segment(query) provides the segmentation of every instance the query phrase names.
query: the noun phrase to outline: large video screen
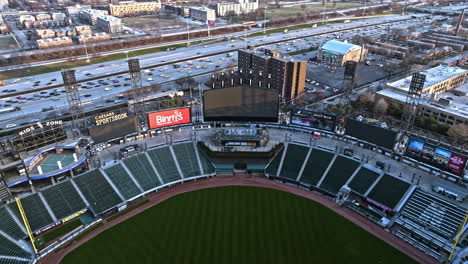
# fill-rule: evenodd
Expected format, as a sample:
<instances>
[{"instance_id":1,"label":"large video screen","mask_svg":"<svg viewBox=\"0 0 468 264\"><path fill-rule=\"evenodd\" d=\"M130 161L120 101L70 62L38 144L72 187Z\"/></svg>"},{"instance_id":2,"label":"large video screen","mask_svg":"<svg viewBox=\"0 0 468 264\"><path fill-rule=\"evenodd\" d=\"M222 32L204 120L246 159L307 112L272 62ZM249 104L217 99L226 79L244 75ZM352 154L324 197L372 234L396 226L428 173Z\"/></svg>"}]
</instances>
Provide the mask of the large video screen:
<instances>
[{"instance_id":1,"label":"large video screen","mask_svg":"<svg viewBox=\"0 0 468 264\"><path fill-rule=\"evenodd\" d=\"M336 116L332 114L325 113L305 110L303 110L296 112L291 113L291 124L305 126L330 131L334 131L336 122Z\"/></svg>"},{"instance_id":2,"label":"large video screen","mask_svg":"<svg viewBox=\"0 0 468 264\"><path fill-rule=\"evenodd\" d=\"M98 122L99 125L94 126L88 129L90 135L93 140L97 143L105 142L109 140L119 138L129 134L134 133L138 131L137 126L136 117L130 116L131 117L126 117L116 120L114 118L107 119L110 121ZM111 121L111 120L115 120L116 121Z\"/></svg>"},{"instance_id":3,"label":"large video screen","mask_svg":"<svg viewBox=\"0 0 468 264\"><path fill-rule=\"evenodd\" d=\"M423 142L414 138L410 138L406 151L405 155L412 158L457 175L461 176L467 161L467 157L461 154L455 153L442 148L437 147L431 144Z\"/></svg>"},{"instance_id":4,"label":"large video screen","mask_svg":"<svg viewBox=\"0 0 468 264\"><path fill-rule=\"evenodd\" d=\"M388 149L392 149L395 143L397 132L374 125L370 123L363 122L348 118L346 122L345 129L345 134L368 142Z\"/></svg>"},{"instance_id":5,"label":"large video screen","mask_svg":"<svg viewBox=\"0 0 468 264\"><path fill-rule=\"evenodd\" d=\"M191 123L191 108L187 107L188 108L181 108L156 112L148 113L147 117L148 119L149 128L152 129L160 128L175 125L186 124Z\"/></svg>"},{"instance_id":6,"label":"large video screen","mask_svg":"<svg viewBox=\"0 0 468 264\"><path fill-rule=\"evenodd\" d=\"M229 87L227 88L222 88L205 91L203 97L203 101L204 121L242 121L265 122L278 122L279 100L278 91L259 88L245 87Z\"/></svg>"}]
</instances>

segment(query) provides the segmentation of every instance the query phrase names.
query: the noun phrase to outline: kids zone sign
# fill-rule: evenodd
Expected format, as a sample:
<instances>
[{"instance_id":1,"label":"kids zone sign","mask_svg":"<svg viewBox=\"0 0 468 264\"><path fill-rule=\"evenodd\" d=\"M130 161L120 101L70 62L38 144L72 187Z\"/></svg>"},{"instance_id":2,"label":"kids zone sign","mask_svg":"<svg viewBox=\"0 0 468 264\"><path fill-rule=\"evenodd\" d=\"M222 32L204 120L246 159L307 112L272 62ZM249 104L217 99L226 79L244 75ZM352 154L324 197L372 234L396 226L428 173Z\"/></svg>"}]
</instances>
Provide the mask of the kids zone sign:
<instances>
[{"instance_id":1,"label":"kids zone sign","mask_svg":"<svg viewBox=\"0 0 468 264\"><path fill-rule=\"evenodd\" d=\"M148 119L149 129L154 129L159 128L176 125L185 124L191 123L191 108L187 107L188 108L181 108L163 111L153 112L148 114Z\"/></svg>"}]
</instances>

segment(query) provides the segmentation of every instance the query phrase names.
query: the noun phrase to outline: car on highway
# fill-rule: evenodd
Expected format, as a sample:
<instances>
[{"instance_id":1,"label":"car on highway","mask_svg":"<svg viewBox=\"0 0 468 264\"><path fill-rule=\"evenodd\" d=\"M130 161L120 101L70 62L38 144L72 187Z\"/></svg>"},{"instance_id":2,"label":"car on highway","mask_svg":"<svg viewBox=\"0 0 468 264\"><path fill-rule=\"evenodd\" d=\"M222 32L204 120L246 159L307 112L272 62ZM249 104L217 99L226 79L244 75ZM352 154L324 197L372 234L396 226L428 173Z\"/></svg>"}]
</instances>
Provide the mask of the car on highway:
<instances>
[{"instance_id":1,"label":"car on highway","mask_svg":"<svg viewBox=\"0 0 468 264\"><path fill-rule=\"evenodd\" d=\"M105 65L103 64L101 65L98 66L100 67L105 67Z\"/></svg>"},{"instance_id":2,"label":"car on highway","mask_svg":"<svg viewBox=\"0 0 468 264\"><path fill-rule=\"evenodd\" d=\"M91 97L91 94L84 94L84 97Z\"/></svg>"},{"instance_id":3,"label":"car on highway","mask_svg":"<svg viewBox=\"0 0 468 264\"><path fill-rule=\"evenodd\" d=\"M7 129L16 127L18 125L14 124L7 124L6 127Z\"/></svg>"},{"instance_id":4,"label":"car on highway","mask_svg":"<svg viewBox=\"0 0 468 264\"><path fill-rule=\"evenodd\" d=\"M110 91L112 89L109 87L104 88L105 91Z\"/></svg>"}]
</instances>

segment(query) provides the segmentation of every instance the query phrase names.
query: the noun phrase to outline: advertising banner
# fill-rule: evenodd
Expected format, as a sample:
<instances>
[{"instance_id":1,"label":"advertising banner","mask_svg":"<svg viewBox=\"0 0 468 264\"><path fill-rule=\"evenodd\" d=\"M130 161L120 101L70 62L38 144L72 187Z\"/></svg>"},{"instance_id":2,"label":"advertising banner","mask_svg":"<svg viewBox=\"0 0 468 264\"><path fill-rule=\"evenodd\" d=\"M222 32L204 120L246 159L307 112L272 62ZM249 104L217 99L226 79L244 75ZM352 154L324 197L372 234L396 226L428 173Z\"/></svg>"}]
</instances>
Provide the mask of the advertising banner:
<instances>
[{"instance_id":1,"label":"advertising banner","mask_svg":"<svg viewBox=\"0 0 468 264\"><path fill-rule=\"evenodd\" d=\"M149 129L154 129L171 126L175 125L186 124L191 123L191 108L187 107L188 108L181 108L156 112L148 113L147 118L148 116L148 121Z\"/></svg>"},{"instance_id":2,"label":"advertising banner","mask_svg":"<svg viewBox=\"0 0 468 264\"><path fill-rule=\"evenodd\" d=\"M309 111L303 110L296 113L292 113L291 118L291 124L298 125L306 126L314 128L326 130L330 131L334 131L335 127L336 119L335 115L319 112Z\"/></svg>"}]
</instances>

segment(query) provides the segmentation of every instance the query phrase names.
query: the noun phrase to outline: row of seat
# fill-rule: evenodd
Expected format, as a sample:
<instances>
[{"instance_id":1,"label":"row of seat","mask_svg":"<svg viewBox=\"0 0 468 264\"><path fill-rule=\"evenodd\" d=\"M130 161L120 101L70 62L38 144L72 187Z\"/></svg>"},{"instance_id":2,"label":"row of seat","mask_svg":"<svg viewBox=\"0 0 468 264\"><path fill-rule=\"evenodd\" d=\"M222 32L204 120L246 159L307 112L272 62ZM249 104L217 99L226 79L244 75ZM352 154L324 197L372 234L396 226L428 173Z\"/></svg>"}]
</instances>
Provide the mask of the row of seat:
<instances>
[{"instance_id":1,"label":"row of seat","mask_svg":"<svg viewBox=\"0 0 468 264\"><path fill-rule=\"evenodd\" d=\"M382 171L367 164L363 164L351 157L336 154L329 150L292 143L288 143L276 156L270 163L265 170L268 175L286 178L290 180L298 181L304 184L317 187L332 194L337 194L342 186L346 184L355 192L362 195L366 195L373 200L386 206L392 209L396 207L411 185L406 182L387 174L382 175Z\"/></svg>"},{"instance_id":2,"label":"row of seat","mask_svg":"<svg viewBox=\"0 0 468 264\"><path fill-rule=\"evenodd\" d=\"M43 228L57 221L89 207L96 214L101 214L143 193L159 186L187 178L205 175L214 173L214 167L193 142L186 142L157 148L114 164L109 167L93 170L46 188L40 192L21 198L21 202L30 225L33 231ZM18 207L16 203L11 203L0 208L0 230L13 239L18 240L26 238L26 234ZM4 236L0 235L0 247L5 244L5 251L0 251L0 255L31 258L31 254L21 248L17 250L17 246ZM17 260L5 257L5 261L15 261ZM0 264L4 260L0 259Z\"/></svg>"}]
</instances>

